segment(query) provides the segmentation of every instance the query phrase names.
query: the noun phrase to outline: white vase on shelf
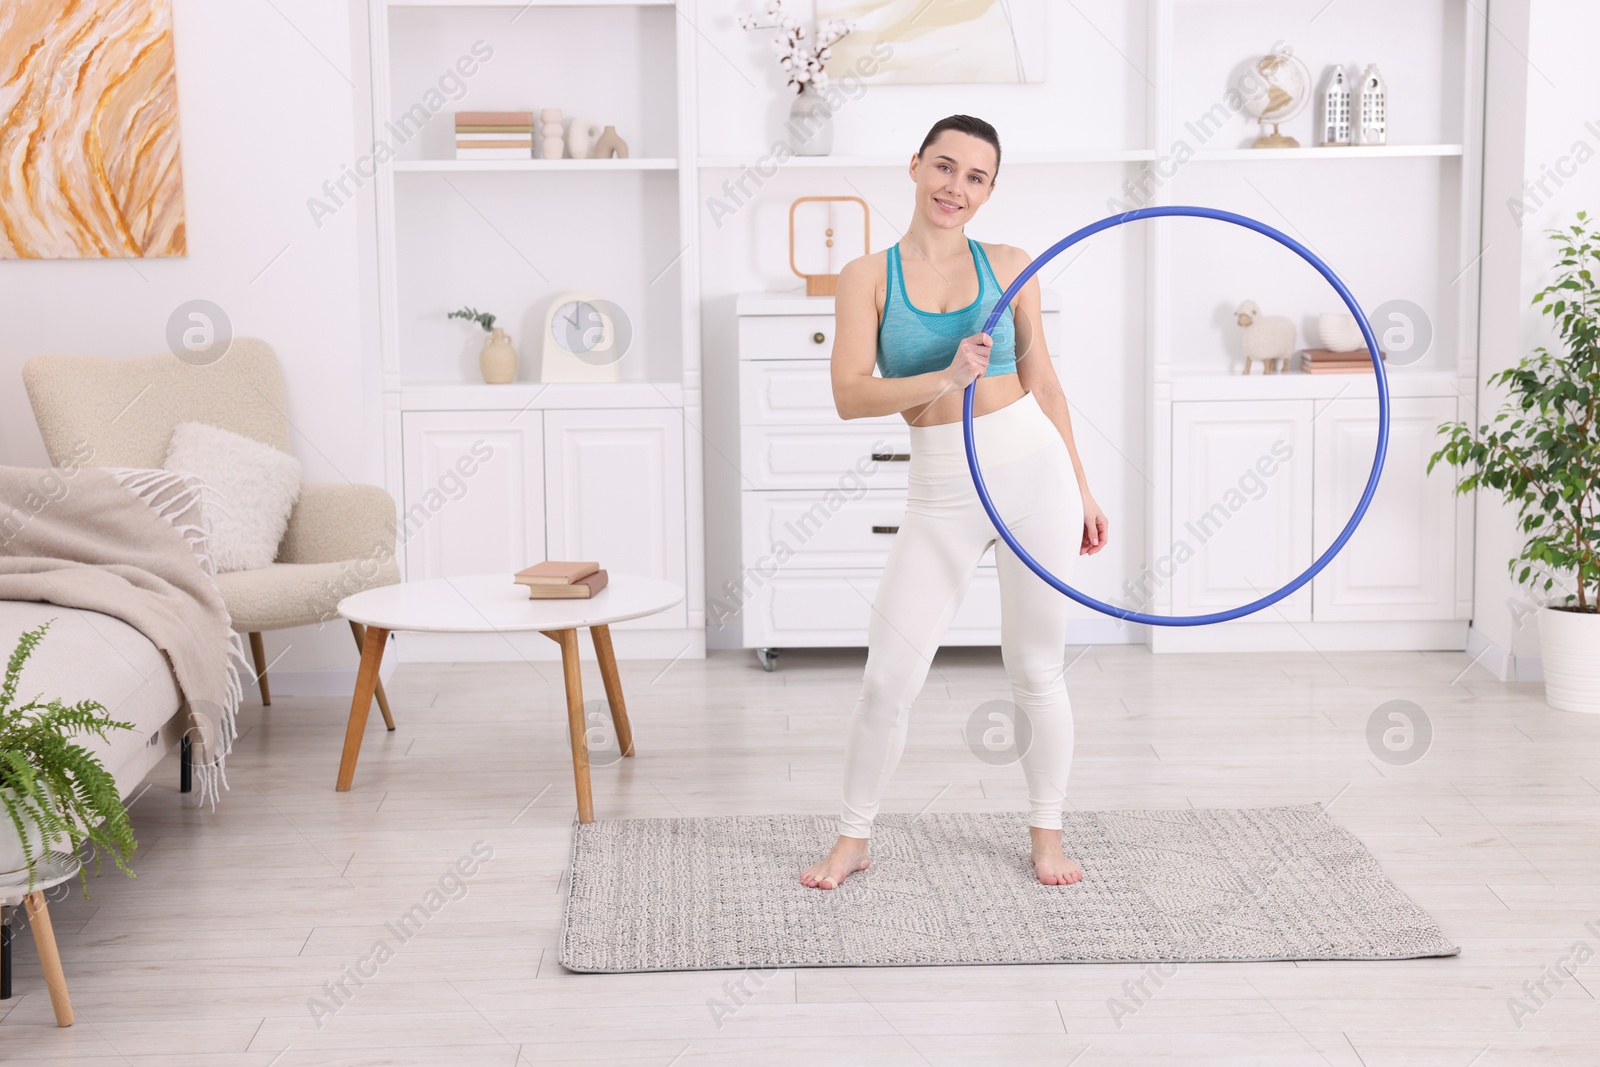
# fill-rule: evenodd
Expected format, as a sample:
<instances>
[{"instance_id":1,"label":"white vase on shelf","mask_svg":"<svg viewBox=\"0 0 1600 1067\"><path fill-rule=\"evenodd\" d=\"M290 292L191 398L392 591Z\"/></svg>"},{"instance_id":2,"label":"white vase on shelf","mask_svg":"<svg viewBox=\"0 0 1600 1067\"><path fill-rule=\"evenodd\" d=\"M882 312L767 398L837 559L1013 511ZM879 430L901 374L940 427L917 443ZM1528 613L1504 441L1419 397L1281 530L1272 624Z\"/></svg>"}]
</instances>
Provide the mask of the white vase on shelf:
<instances>
[{"instance_id":1,"label":"white vase on shelf","mask_svg":"<svg viewBox=\"0 0 1600 1067\"><path fill-rule=\"evenodd\" d=\"M599 124L587 118L575 117L570 120L567 134L566 145L568 158L577 159L589 158L592 147L597 143L603 132Z\"/></svg>"},{"instance_id":2,"label":"white vase on shelf","mask_svg":"<svg viewBox=\"0 0 1600 1067\"><path fill-rule=\"evenodd\" d=\"M832 111L826 100L813 84L808 82L801 93L797 94L790 106L789 119L785 131L796 156L825 156L831 154L833 139L833 118Z\"/></svg>"},{"instance_id":3,"label":"white vase on shelf","mask_svg":"<svg viewBox=\"0 0 1600 1067\"><path fill-rule=\"evenodd\" d=\"M563 135L563 117L561 108L545 108L540 110L539 139L539 158L552 159L562 158L564 144Z\"/></svg>"}]
</instances>

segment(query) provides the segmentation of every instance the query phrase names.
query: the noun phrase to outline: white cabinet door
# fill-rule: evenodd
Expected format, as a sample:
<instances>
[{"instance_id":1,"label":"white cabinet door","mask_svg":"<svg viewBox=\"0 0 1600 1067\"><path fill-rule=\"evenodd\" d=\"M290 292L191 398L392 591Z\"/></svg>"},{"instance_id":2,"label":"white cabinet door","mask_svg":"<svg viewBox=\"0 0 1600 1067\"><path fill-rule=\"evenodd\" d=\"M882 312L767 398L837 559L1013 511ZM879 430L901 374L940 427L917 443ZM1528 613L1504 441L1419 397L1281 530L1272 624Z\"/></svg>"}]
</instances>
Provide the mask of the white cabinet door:
<instances>
[{"instance_id":1,"label":"white cabinet door","mask_svg":"<svg viewBox=\"0 0 1600 1067\"><path fill-rule=\"evenodd\" d=\"M543 431L539 410L520 412L405 412L402 417L403 502L397 532L409 580L499 572L508 575L545 558Z\"/></svg>"},{"instance_id":2,"label":"white cabinet door","mask_svg":"<svg viewBox=\"0 0 1600 1067\"><path fill-rule=\"evenodd\" d=\"M1171 541L1135 587L1134 606L1149 605L1161 583L1171 582L1174 615L1207 613L1249 603L1278 589L1310 565L1312 557L1312 402L1308 400L1178 402L1173 404ZM1310 589L1304 586L1290 596L1246 618L1259 621L1310 621Z\"/></svg>"},{"instance_id":3,"label":"white cabinet door","mask_svg":"<svg viewBox=\"0 0 1600 1067\"><path fill-rule=\"evenodd\" d=\"M1314 619L1321 621L1422 620L1455 618L1456 515L1451 467L1442 463L1427 475L1427 459L1440 444L1435 428L1458 417L1454 397L1392 398L1389 441L1379 483L1366 515L1344 547L1313 582ZM1316 552L1324 551L1346 525L1368 482L1376 446L1378 423L1376 404L1372 400L1339 399L1319 404L1315 422L1315 499L1313 504Z\"/></svg>"},{"instance_id":4,"label":"white cabinet door","mask_svg":"<svg viewBox=\"0 0 1600 1067\"><path fill-rule=\"evenodd\" d=\"M641 575L686 585L686 539L683 416L676 408L545 410L548 559L597 560L608 572ZM665 612L613 625L618 629L687 626L686 602Z\"/></svg>"}]
</instances>

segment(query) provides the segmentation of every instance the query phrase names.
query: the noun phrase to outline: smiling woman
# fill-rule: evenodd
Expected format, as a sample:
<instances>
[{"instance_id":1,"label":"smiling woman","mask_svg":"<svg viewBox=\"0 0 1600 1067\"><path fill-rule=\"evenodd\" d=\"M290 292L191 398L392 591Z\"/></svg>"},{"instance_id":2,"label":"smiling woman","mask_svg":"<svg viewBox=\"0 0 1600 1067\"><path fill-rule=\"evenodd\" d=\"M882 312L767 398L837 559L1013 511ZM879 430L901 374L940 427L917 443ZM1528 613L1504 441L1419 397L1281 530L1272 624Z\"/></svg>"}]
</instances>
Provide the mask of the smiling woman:
<instances>
[{"instance_id":1,"label":"smiling woman","mask_svg":"<svg viewBox=\"0 0 1600 1067\"><path fill-rule=\"evenodd\" d=\"M899 412L911 427L907 505L879 582L869 623L866 672L847 735L838 839L828 855L799 876L806 886L829 890L869 864L867 842L883 791L905 745L909 711L982 556L994 545L1001 604L1001 649L1013 693L1008 734L1031 739L1018 755L1027 783L1032 861L1039 883L1064 887L1080 880L1083 872L1063 851L1061 810L1073 751L1073 722L1063 675L1067 601L1033 575L1009 545L999 542L966 469L962 406L967 387L974 387L973 433L988 476L1027 526L1027 548L1065 566L1104 547L1108 523L1090 493L1074 446L1065 398L1044 345L1038 284L1031 277L997 318L992 336L981 331L1006 289L1031 262L1024 250L1005 245L984 245L964 235L965 224L994 194L1001 156L998 133L982 119L957 114L936 122L907 166L915 188L913 216L903 238L889 249L853 260L840 273L835 305L836 328L831 370L836 407L845 420Z\"/></svg>"}]
</instances>

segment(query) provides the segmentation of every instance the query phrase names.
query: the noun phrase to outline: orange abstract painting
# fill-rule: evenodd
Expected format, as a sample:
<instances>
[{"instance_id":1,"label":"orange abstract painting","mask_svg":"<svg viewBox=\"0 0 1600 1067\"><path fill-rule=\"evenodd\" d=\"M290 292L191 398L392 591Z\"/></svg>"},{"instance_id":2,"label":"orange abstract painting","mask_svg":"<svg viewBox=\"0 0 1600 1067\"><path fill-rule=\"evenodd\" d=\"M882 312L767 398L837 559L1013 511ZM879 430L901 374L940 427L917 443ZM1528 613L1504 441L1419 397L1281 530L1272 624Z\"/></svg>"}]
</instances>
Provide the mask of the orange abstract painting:
<instances>
[{"instance_id":1,"label":"orange abstract painting","mask_svg":"<svg viewBox=\"0 0 1600 1067\"><path fill-rule=\"evenodd\" d=\"M186 246L171 0L0 0L0 258L160 257L185 255Z\"/></svg>"}]
</instances>

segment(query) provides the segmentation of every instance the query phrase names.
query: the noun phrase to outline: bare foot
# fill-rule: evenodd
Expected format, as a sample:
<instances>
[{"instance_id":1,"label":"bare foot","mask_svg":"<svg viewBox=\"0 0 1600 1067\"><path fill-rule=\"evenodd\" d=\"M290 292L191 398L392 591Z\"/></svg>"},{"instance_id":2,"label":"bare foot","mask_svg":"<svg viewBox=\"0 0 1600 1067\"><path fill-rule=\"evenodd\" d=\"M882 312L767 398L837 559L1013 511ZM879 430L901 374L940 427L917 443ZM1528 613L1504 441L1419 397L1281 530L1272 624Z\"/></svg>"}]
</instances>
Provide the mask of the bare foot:
<instances>
[{"instance_id":1,"label":"bare foot","mask_svg":"<svg viewBox=\"0 0 1600 1067\"><path fill-rule=\"evenodd\" d=\"M826 857L801 873L800 880L807 887L831 890L837 887L849 874L869 868L868 839L840 836Z\"/></svg>"},{"instance_id":2,"label":"bare foot","mask_svg":"<svg viewBox=\"0 0 1600 1067\"><path fill-rule=\"evenodd\" d=\"M1083 873L1079 865L1064 854L1061 831L1030 827L1031 843L1031 858L1039 883L1047 885L1071 885L1081 880Z\"/></svg>"}]
</instances>

